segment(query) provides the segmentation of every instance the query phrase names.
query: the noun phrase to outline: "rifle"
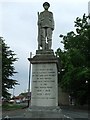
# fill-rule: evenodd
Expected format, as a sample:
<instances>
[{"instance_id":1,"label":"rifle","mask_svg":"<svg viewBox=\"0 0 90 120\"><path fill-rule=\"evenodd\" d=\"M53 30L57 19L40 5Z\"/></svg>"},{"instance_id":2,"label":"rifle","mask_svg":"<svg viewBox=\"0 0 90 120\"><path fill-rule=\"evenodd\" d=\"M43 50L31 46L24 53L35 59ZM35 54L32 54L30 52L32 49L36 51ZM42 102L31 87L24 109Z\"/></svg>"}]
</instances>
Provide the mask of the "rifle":
<instances>
[{"instance_id":1,"label":"rifle","mask_svg":"<svg viewBox=\"0 0 90 120\"><path fill-rule=\"evenodd\" d=\"M41 43L41 29L40 31L41 28L39 22L40 17L39 16L39 11L38 14L38 49L40 49Z\"/></svg>"}]
</instances>

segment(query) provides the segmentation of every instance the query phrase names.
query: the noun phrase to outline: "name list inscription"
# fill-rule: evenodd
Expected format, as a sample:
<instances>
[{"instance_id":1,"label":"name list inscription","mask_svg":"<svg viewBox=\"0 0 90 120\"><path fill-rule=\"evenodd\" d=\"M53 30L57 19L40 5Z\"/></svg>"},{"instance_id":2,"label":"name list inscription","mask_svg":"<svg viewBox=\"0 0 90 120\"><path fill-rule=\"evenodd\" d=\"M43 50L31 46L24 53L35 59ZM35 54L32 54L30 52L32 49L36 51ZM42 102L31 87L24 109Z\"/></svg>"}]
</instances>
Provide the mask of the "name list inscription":
<instances>
[{"instance_id":1,"label":"name list inscription","mask_svg":"<svg viewBox=\"0 0 90 120\"><path fill-rule=\"evenodd\" d=\"M32 77L32 87L33 85L32 92L32 99L56 99L55 96L56 93L55 90L56 92L55 88L56 84L57 80L56 82L57 78L57 70L55 68L57 67L53 67L52 63L51 65L45 64L46 65L39 64L39 67L38 65L34 66L36 65L33 66Z\"/></svg>"}]
</instances>

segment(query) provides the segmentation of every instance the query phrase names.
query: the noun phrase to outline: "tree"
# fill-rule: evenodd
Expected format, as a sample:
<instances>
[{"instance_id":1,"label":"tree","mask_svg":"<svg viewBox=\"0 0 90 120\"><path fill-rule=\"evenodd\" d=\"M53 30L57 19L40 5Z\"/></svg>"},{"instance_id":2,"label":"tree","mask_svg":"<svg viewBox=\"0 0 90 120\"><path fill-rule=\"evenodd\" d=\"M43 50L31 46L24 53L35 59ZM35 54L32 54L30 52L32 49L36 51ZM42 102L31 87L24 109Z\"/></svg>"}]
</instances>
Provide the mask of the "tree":
<instances>
[{"instance_id":1,"label":"tree","mask_svg":"<svg viewBox=\"0 0 90 120\"><path fill-rule=\"evenodd\" d=\"M61 87L66 91L70 93L70 94L73 93L73 95L76 99L76 102L80 104L85 104L88 100L88 83L90 80L90 46L90 25L88 23L88 17L90 16L86 16L84 13L82 20L81 18L77 17L75 23L76 32L70 31L72 32L67 33L67 35L61 35L59 36L63 38L62 42L64 45L64 50L57 49L56 56L58 56L61 60L61 76L59 80L60 82Z\"/></svg>"},{"instance_id":2,"label":"tree","mask_svg":"<svg viewBox=\"0 0 90 120\"><path fill-rule=\"evenodd\" d=\"M13 65L16 60L17 62L17 58L13 57L15 56L14 51L13 51L9 49L11 48L6 45L4 40L0 37L0 41L1 45L0 46L2 45L2 96L5 98L9 98L11 94L7 91L12 88L16 85L18 84L17 80L14 80L10 77L14 76L15 73L18 73L16 72L15 71L15 67Z\"/></svg>"}]
</instances>

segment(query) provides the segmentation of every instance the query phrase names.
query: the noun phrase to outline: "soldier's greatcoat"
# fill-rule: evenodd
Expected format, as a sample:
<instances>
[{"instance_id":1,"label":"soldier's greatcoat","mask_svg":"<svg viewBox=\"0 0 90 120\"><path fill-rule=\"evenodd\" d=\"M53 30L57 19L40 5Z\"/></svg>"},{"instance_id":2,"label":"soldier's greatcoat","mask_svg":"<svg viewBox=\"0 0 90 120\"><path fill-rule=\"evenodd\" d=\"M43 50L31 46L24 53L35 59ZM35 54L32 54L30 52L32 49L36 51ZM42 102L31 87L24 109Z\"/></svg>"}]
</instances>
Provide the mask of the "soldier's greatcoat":
<instances>
[{"instance_id":1,"label":"soldier's greatcoat","mask_svg":"<svg viewBox=\"0 0 90 120\"><path fill-rule=\"evenodd\" d=\"M42 28L46 28L44 27L49 28L50 28L54 30L54 26L53 13L45 10L46 11L41 12L39 18L39 22Z\"/></svg>"},{"instance_id":2,"label":"soldier's greatcoat","mask_svg":"<svg viewBox=\"0 0 90 120\"><path fill-rule=\"evenodd\" d=\"M49 44L47 44L49 48L51 48L52 40L52 32L54 29L54 24L53 13L47 10L45 10L39 14L38 15L38 26L39 30L38 37L38 48L40 48L40 46L44 48L45 48L46 44L46 38L48 43Z\"/></svg>"}]
</instances>

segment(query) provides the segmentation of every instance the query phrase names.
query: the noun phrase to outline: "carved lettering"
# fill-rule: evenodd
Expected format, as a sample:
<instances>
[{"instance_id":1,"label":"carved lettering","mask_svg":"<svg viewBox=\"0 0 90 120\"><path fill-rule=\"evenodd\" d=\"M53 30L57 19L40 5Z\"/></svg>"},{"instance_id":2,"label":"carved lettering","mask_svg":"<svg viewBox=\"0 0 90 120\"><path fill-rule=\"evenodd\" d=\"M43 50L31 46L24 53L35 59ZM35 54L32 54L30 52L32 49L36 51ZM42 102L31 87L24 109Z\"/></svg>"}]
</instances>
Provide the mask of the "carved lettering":
<instances>
[{"instance_id":1,"label":"carved lettering","mask_svg":"<svg viewBox=\"0 0 90 120\"><path fill-rule=\"evenodd\" d=\"M54 68L52 67L54 66L50 66L51 67L53 68L50 68L49 69L49 65L47 69L47 67L39 68L41 67L37 68L39 69L35 68L32 73L32 79L33 91L31 92L35 91L34 92L35 97L32 97L34 100L36 96L36 100L37 99L55 99L57 98L53 97L53 94L55 94L53 91L55 87L56 82L56 78L57 74Z\"/></svg>"}]
</instances>

